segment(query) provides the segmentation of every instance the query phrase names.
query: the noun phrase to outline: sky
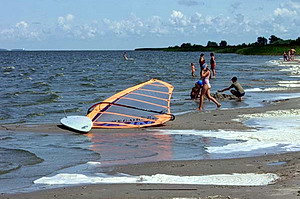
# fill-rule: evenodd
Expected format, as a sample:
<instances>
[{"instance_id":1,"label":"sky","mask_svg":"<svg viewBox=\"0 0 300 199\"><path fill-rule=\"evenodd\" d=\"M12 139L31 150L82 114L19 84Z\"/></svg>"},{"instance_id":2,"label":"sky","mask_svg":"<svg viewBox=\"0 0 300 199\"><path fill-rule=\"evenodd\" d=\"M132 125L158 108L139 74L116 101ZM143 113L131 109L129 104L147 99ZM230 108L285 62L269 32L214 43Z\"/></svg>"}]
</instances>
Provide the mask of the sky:
<instances>
[{"instance_id":1,"label":"sky","mask_svg":"<svg viewBox=\"0 0 300 199\"><path fill-rule=\"evenodd\" d=\"M181 0L60 0L0 0L0 48L12 49L23 48L30 50L130 50L147 47L165 47L179 45L186 43L206 45L209 40L219 43L224 40L231 45L256 42L258 37L270 38L271 34L283 39L297 39L300 35L300 0Z\"/></svg>"}]
</instances>

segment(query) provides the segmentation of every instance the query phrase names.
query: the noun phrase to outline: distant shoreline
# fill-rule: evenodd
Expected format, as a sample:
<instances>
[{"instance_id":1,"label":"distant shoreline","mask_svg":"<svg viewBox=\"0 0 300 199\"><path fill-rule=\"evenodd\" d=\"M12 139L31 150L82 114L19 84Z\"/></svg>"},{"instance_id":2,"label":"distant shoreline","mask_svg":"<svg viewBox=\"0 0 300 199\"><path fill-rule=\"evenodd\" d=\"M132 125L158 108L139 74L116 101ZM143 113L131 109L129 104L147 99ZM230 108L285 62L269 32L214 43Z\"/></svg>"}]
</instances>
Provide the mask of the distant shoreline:
<instances>
[{"instance_id":1,"label":"distant shoreline","mask_svg":"<svg viewBox=\"0 0 300 199\"><path fill-rule=\"evenodd\" d=\"M287 51L292 48L296 49L296 52L300 52L300 45L294 46L296 45L290 46L292 45L275 45L253 46L241 46L243 45L235 46L229 46L223 47L219 46L211 47L207 47L196 45L192 45L194 46L185 46L183 47L179 46L160 48L138 48L134 50L137 51L159 51L180 52L205 52L226 53L233 53L245 55L274 55L278 56L283 54L284 51L288 52Z\"/></svg>"}]
</instances>

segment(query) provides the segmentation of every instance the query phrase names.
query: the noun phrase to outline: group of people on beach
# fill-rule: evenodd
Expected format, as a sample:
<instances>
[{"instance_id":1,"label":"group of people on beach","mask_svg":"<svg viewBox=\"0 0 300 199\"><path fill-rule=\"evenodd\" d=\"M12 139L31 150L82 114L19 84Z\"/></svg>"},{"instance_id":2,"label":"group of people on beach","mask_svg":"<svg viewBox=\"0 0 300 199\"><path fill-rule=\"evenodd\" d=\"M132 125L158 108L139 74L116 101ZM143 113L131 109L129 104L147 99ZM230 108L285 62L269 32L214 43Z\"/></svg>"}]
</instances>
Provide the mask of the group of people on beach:
<instances>
[{"instance_id":1,"label":"group of people on beach","mask_svg":"<svg viewBox=\"0 0 300 199\"><path fill-rule=\"evenodd\" d=\"M216 62L214 53L210 53L210 63L212 74L212 78L216 78ZM200 70L200 75L201 77L201 72L203 68L203 67L206 63L205 62L204 54L202 53L201 52L199 60ZM192 76L195 77L197 76L195 74L196 70L194 63L191 63L191 68Z\"/></svg>"},{"instance_id":2,"label":"group of people on beach","mask_svg":"<svg viewBox=\"0 0 300 199\"><path fill-rule=\"evenodd\" d=\"M221 105L210 93L211 86L210 82L209 82L211 78L216 78L216 62L214 53L210 53L210 61L211 71L208 67L205 61L204 54L202 53L201 52L199 60L200 70L200 80L197 81L192 89L191 94L191 99L195 99L199 98L200 100L198 110L202 111L203 108L204 96L206 96L208 100L209 100L215 103L218 108L222 106ZM219 92L223 92L227 90L230 90L231 93L238 98L240 102L245 94L245 92L243 88L237 80L237 77L232 77L231 79L232 83L230 86L220 90L217 91ZM192 75L193 77L197 76L195 74L196 69L194 63L191 63L191 67ZM232 90L229 89L233 88Z\"/></svg>"},{"instance_id":3,"label":"group of people on beach","mask_svg":"<svg viewBox=\"0 0 300 199\"><path fill-rule=\"evenodd\" d=\"M296 50L294 48L290 48L292 49L288 50L287 54L285 50L283 53L283 61L294 61L295 60L295 56Z\"/></svg>"}]
</instances>

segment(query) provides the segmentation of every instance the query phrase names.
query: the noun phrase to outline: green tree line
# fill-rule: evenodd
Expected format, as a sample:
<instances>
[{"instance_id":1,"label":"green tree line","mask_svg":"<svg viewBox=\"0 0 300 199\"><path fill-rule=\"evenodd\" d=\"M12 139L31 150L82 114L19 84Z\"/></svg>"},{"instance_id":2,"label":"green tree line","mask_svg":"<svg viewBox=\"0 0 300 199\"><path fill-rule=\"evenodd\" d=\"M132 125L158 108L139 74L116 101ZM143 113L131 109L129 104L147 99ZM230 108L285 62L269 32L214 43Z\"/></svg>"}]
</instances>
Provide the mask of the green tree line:
<instances>
[{"instance_id":1,"label":"green tree line","mask_svg":"<svg viewBox=\"0 0 300 199\"><path fill-rule=\"evenodd\" d=\"M214 41L208 41L206 46L188 43L182 43L179 47L178 45L174 46L170 46L166 48L141 48L135 50L152 50L175 51L212 51L218 53L234 53L252 55L278 55L283 53L283 51L287 51L291 48L295 48L299 53L300 49L300 37L294 40L290 39L286 40L280 38L272 34L268 39L264 37L258 37L256 41L252 43L247 43L249 44L244 43L236 45L229 45L226 40L222 40L218 43Z\"/></svg>"}]
</instances>

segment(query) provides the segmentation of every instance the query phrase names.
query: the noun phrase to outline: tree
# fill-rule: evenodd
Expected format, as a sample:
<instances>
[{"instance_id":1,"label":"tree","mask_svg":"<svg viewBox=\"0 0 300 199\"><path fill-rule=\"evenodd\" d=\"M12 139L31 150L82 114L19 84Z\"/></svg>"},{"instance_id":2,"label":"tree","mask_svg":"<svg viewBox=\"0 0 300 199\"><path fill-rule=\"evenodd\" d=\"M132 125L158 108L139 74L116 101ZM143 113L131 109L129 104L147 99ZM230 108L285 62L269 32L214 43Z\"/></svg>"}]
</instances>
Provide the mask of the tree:
<instances>
[{"instance_id":1,"label":"tree","mask_svg":"<svg viewBox=\"0 0 300 199\"><path fill-rule=\"evenodd\" d=\"M277 41L283 40L282 39L275 36L276 35L271 35L269 39L269 43L272 44Z\"/></svg>"},{"instance_id":2,"label":"tree","mask_svg":"<svg viewBox=\"0 0 300 199\"><path fill-rule=\"evenodd\" d=\"M190 48L192 46L191 43L183 43L181 46L181 48Z\"/></svg>"},{"instance_id":3,"label":"tree","mask_svg":"<svg viewBox=\"0 0 300 199\"><path fill-rule=\"evenodd\" d=\"M227 46L227 42L224 40L222 40L219 44L220 47L226 47Z\"/></svg>"},{"instance_id":4,"label":"tree","mask_svg":"<svg viewBox=\"0 0 300 199\"><path fill-rule=\"evenodd\" d=\"M215 42L209 41L208 40L207 47L217 47L219 45Z\"/></svg>"},{"instance_id":5,"label":"tree","mask_svg":"<svg viewBox=\"0 0 300 199\"><path fill-rule=\"evenodd\" d=\"M257 44L261 46L263 45L267 45L268 40L264 37L258 37L257 40Z\"/></svg>"},{"instance_id":6,"label":"tree","mask_svg":"<svg viewBox=\"0 0 300 199\"><path fill-rule=\"evenodd\" d=\"M300 43L300 37L298 37L295 41L295 43L299 45Z\"/></svg>"}]
</instances>

